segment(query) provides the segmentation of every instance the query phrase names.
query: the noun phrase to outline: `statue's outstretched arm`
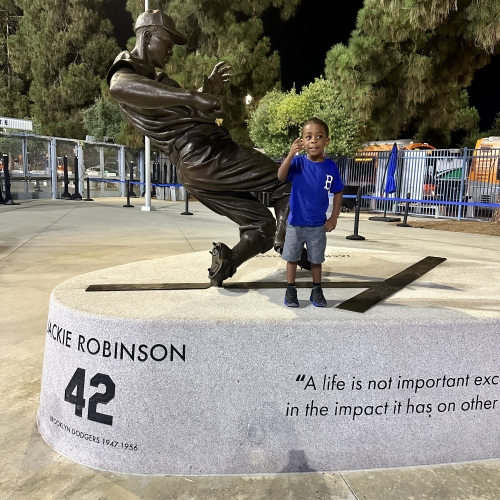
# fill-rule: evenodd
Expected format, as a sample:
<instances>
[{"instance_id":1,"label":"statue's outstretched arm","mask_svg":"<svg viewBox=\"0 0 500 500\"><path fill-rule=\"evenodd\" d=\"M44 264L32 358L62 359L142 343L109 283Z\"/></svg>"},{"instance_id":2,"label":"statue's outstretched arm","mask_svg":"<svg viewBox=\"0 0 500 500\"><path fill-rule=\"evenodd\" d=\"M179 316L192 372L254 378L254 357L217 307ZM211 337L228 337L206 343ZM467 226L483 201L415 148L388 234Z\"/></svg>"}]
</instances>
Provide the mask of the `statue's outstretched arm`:
<instances>
[{"instance_id":1,"label":"statue's outstretched arm","mask_svg":"<svg viewBox=\"0 0 500 500\"><path fill-rule=\"evenodd\" d=\"M210 94L189 91L184 89L169 87L143 76L139 75L128 69L119 69L112 77L110 83L110 92L113 98L119 102L124 104L147 109L154 109L164 107L186 105L200 110L204 112L215 112L222 108L221 98Z\"/></svg>"},{"instance_id":2,"label":"statue's outstretched arm","mask_svg":"<svg viewBox=\"0 0 500 500\"><path fill-rule=\"evenodd\" d=\"M210 76L203 75L203 86L197 91L201 92L213 94L217 94L223 89L224 85L228 84L232 75L229 72L231 69L230 65L224 66L226 62L222 61L216 64Z\"/></svg>"}]
</instances>

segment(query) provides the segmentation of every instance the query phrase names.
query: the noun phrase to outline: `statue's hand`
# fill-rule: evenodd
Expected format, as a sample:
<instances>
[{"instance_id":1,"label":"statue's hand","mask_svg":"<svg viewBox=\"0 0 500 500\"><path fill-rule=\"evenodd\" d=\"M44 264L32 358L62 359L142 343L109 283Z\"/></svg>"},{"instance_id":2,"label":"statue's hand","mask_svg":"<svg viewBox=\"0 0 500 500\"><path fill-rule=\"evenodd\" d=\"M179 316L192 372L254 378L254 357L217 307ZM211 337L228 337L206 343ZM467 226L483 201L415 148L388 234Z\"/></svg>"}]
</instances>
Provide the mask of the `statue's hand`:
<instances>
[{"instance_id":1,"label":"statue's hand","mask_svg":"<svg viewBox=\"0 0 500 500\"><path fill-rule=\"evenodd\" d=\"M224 113L224 109L223 98L212 94L204 93L196 93L196 107L201 111L207 113L213 113L217 117L223 117Z\"/></svg>"},{"instance_id":2,"label":"statue's hand","mask_svg":"<svg viewBox=\"0 0 500 500\"><path fill-rule=\"evenodd\" d=\"M214 94L218 94L223 88L229 82L232 75L228 72L232 68L229 66L224 66L225 62L222 61L216 64L212 72L208 78L205 74L203 78L203 83L202 92Z\"/></svg>"},{"instance_id":3,"label":"statue's hand","mask_svg":"<svg viewBox=\"0 0 500 500\"><path fill-rule=\"evenodd\" d=\"M225 103L224 99L221 99L218 105L215 110L215 117L224 119L226 117L225 108Z\"/></svg>"}]
</instances>

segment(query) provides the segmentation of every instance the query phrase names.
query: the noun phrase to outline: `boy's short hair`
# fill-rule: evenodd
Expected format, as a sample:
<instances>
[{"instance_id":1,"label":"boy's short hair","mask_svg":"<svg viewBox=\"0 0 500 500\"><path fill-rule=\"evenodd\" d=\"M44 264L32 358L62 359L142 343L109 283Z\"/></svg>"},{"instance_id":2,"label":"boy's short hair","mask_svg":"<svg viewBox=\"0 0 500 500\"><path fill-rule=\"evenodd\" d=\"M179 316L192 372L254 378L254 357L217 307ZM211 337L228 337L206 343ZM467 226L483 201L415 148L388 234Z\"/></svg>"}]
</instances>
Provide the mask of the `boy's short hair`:
<instances>
[{"instance_id":1,"label":"boy's short hair","mask_svg":"<svg viewBox=\"0 0 500 500\"><path fill-rule=\"evenodd\" d=\"M302 125L302 132L304 128L304 127L309 124L314 124L322 126L325 130L327 138L328 136L329 138L329 128L327 124L322 120L318 118L314 117L313 117L309 119Z\"/></svg>"}]
</instances>

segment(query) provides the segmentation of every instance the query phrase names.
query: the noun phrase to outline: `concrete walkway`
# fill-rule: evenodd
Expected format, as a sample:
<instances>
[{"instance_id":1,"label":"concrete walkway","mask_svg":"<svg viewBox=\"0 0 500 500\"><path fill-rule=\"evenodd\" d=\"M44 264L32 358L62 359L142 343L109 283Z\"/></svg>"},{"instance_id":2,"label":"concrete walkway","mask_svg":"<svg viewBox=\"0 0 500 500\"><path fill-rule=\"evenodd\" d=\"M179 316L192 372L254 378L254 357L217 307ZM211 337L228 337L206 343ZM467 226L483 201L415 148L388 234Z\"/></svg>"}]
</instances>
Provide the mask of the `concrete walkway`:
<instances>
[{"instance_id":1,"label":"concrete walkway","mask_svg":"<svg viewBox=\"0 0 500 500\"><path fill-rule=\"evenodd\" d=\"M141 211L142 200L131 200L136 208L122 208L125 199L104 198L91 202L75 202L59 200L34 200L11 206L0 205L0 424L1 447L0 499L219 499L288 499L411 500L430 499L459 500L500 500L500 460L409 468L363 471L270 475L266 476L152 477L113 474L87 468L74 463L50 449L41 438L35 424L39 395L49 297L54 287L66 279L91 271L152 258L209 250L213 241L223 241L232 246L238 239L237 227L228 220L209 211L196 202L189 204L194 216L182 216L184 202L152 201L157 210L152 212ZM500 240L495 237L397 227L386 223L369 221L363 213L359 231L367 240L360 242L345 239L353 230L353 213L342 214L336 231L329 236L329 243L344 251L351 248L436 256L495 264L500 263ZM491 297L489 308L493 315L499 314L498 297ZM488 276L478 276L477 280L486 280ZM474 276L472 269L454 271L466 271Z\"/></svg>"}]
</instances>

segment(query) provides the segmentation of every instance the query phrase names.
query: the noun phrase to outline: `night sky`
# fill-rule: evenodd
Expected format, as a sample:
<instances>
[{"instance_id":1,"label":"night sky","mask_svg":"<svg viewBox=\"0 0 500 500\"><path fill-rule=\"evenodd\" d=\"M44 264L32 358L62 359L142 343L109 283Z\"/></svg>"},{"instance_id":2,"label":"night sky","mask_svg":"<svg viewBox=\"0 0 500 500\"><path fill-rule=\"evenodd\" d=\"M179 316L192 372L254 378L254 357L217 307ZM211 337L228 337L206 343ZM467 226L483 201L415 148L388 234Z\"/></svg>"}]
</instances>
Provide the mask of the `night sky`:
<instances>
[{"instance_id":1,"label":"night sky","mask_svg":"<svg viewBox=\"0 0 500 500\"><path fill-rule=\"evenodd\" d=\"M342 5L342 15L334 16L325 15L332 0L303 1L295 17L285 23L281 21L277 10L267 11L263 18L265 34L271 39L272 50L279 50L281 60L282 82L283 90L290 90L294 83L298 90L323 74L326 53L335 43L346 43L355 25L357 12L363 6L363 0L353 0ZM498 76L500 72L500 54L492 59L491 64L477 72L469 92L471 105L477 108L481 117L480 126L481 130L489 130L495 116L500 110L500 92L498 88ZM125 9L125 0L109 0L104 4L106 13L115 26L115 36L121 48L125 48L126 42L133 34L133 21L131 16Z\"/></svg>"}]
</instances>

